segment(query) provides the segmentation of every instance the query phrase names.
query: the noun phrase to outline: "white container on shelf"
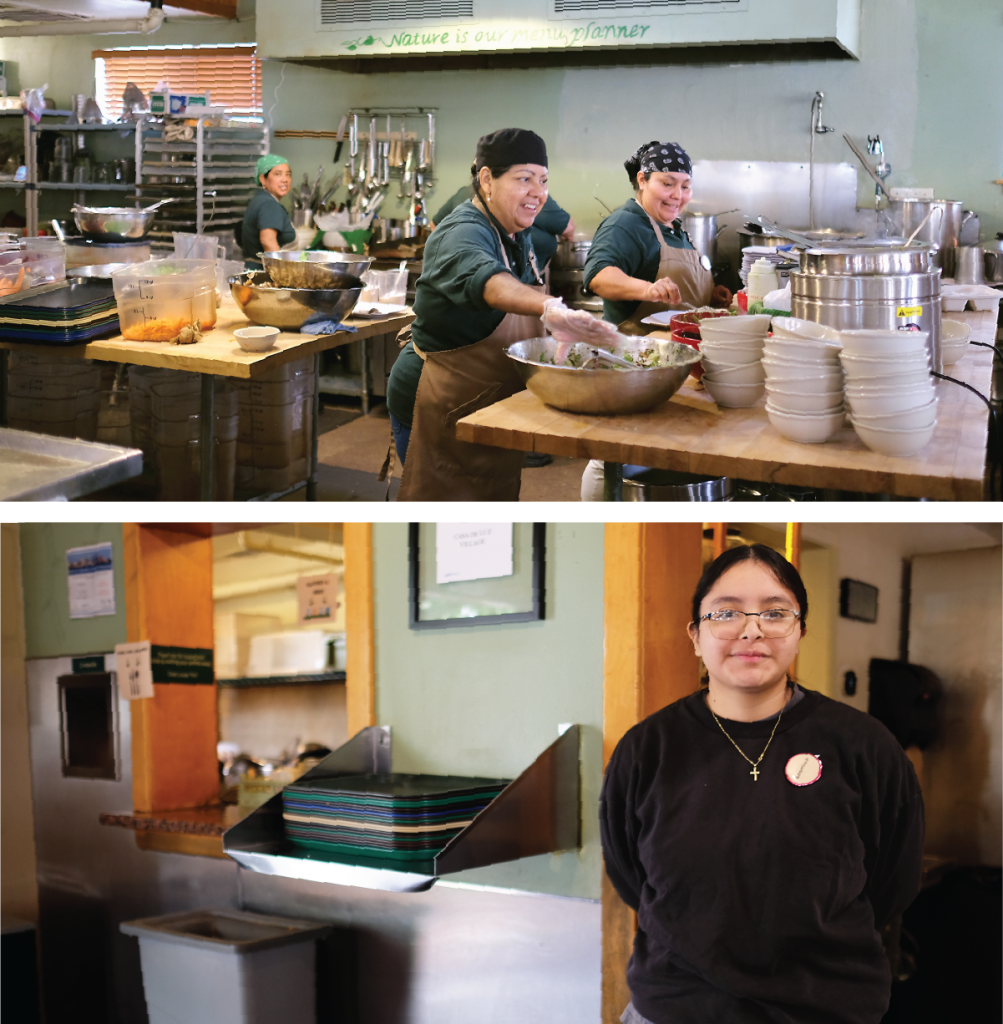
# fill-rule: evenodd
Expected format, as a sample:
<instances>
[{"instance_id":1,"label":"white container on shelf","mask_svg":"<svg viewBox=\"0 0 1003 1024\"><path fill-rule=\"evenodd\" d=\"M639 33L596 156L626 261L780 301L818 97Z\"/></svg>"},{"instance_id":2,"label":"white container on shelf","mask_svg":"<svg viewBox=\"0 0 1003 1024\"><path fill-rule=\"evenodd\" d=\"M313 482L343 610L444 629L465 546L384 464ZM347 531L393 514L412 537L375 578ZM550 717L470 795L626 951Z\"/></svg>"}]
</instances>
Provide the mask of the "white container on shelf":
<instances>
[{"instance_id":1,"label":"white container on shelf","mask_svg":"<svg viewBox=\"0 0 1003 1024\"><path fill-rule=\"evenodd\" d=\"M774 264L768 259L764 257L757 260L750 269L746 289L749 307L756 302L762 302L767 294L779 288L779 280Z\"/></svg>"}]
</instances>

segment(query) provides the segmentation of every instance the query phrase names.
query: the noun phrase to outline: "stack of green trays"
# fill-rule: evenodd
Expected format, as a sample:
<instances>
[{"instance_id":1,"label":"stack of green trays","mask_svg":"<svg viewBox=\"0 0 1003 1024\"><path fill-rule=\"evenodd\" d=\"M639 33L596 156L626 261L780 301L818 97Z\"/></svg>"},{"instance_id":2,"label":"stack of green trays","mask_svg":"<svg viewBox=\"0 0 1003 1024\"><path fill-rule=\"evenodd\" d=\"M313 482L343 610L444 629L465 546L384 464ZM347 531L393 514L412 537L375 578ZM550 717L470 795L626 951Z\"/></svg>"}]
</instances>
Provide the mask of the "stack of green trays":
<instances>
[{"instance_id":1,"label":"stack of green trays","mask_svg":"<svg viewBox=\"0 0 1003 1024\"><path fill-rule=\"evenodd\" d=\"M508 785L508 780L392 773L309 780L288 785L283 791L283 813L286 837L295 845L327 853L409 860L432 858Z\"/></svg>"},{"instance_id":2,"label":"stack of green trays","mask_svg":"<svg viewBox=\"0 0 1003 1024\"><path fill-rule=\"evenodd\" d=\"M111 333L117 333L119 329L118 309L111 282L97 279L78 278L69 280L63 286L38 294L28 294L0 304L0 337L42 343L73 344Z\"/></svg>"}]
</instances>

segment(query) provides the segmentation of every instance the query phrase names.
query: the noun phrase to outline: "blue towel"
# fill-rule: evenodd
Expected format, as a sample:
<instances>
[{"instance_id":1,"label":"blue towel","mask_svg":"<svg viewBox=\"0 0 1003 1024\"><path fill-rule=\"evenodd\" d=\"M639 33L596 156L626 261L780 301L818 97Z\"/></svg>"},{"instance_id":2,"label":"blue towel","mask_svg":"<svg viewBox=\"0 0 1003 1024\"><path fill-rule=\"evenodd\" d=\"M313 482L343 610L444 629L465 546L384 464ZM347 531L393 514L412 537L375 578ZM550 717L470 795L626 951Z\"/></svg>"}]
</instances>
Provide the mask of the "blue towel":
<instances>
[{"instance_id":1,"label":"blue towel","mask_svg":"<svg viewBox=\"0 0 1003 1024\"><path fill-rule=\"evenodd\" d=\"M331 319L330 315L322 312L311 314L301 326L300 332L315 335L329 335L341 331L353 333L358 329L354 326L346 325Z\"/></svg>"}]
</instances>

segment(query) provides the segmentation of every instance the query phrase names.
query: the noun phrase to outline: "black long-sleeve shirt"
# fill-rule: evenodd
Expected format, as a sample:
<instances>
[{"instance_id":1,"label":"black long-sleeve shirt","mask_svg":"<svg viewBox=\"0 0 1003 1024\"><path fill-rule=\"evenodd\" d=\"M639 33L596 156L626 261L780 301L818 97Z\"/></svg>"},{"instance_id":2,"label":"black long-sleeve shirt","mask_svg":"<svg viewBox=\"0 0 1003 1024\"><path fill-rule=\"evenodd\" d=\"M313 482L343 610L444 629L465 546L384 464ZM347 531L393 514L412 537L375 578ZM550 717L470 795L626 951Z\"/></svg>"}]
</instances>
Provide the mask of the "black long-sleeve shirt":
<instances>
[{"instance_id":1,"label":"black long-sleeve shirt","mask_svg":"<svg viewBox=\"0 0 1003 1024\"><path fill-rule=\"evenodd\" d=\"M654 1024L760 1024L877 1024L887 1007L891 978L878 928L909 905L919 888L924 827L922 798L912 766L888 730L872 717L809 690L783 715L759 769L758 781L712 717L700 692L660 710L630 730L619 743L607 768L600 805L602 843L607 874L620 895L638 914L638 928L627 977L635 1008ZM754 762L766 744L776 720L748 723L721 720L726 730ZM784 776L787 760L800 753L812 753L822 760L821 776L812 785L796 787Z\"/></svg>"}]
</instances>

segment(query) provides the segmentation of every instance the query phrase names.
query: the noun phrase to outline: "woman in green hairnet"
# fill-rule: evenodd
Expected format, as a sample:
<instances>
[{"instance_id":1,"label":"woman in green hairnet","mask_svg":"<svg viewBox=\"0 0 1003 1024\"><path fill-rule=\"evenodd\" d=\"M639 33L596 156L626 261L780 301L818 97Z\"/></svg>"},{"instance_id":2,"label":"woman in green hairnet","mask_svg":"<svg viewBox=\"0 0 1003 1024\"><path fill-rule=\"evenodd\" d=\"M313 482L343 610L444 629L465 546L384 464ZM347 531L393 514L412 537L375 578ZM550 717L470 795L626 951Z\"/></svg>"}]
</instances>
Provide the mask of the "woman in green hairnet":
<instances>
[{"instance_id":1,"label":"woman in green hairnet","mask_svg":"<svg viewBox=\"0 0 1003 1024\"><path fill-rule=\"evenodd\" d=\"M297 236L289 215L279 200L287 194L291 186L291 172L287 159L276 154L270 154L260 158L256 165L256 175L261 188L253 197L244 216L242 224L241 248L246 270L263 270L261 262L257 258L257 253L276 251L293 243Z\"/></svg>"}]
</instances>

